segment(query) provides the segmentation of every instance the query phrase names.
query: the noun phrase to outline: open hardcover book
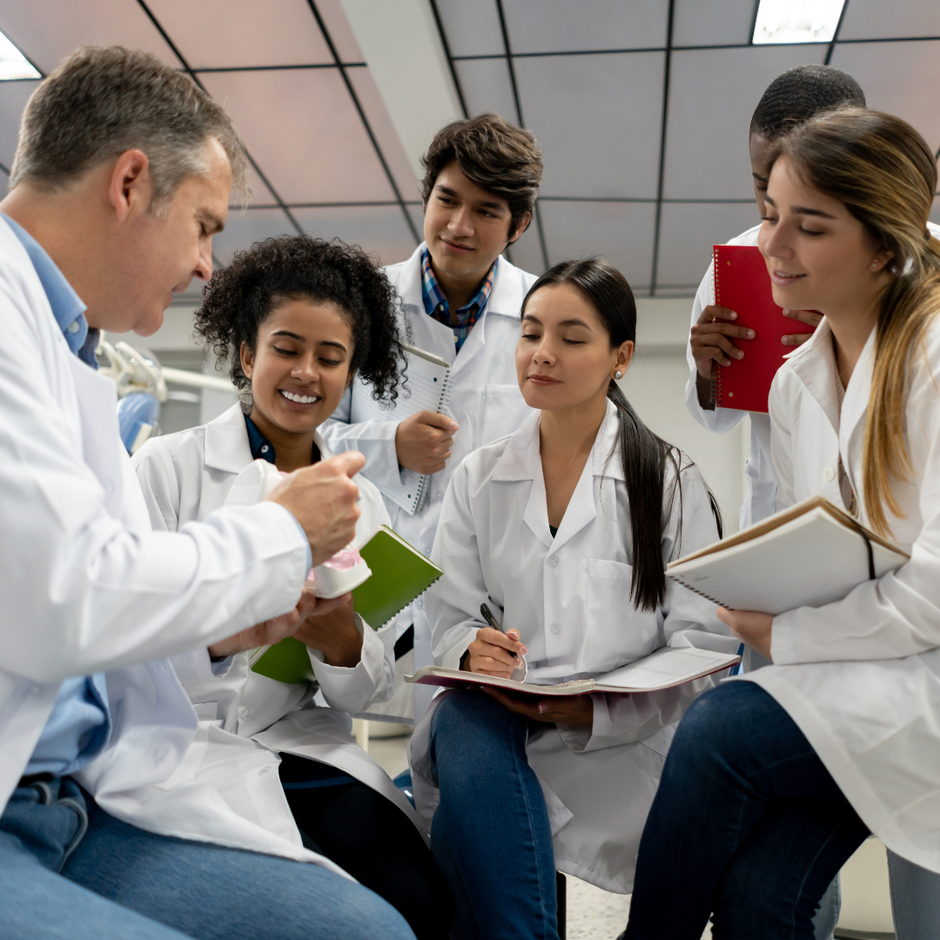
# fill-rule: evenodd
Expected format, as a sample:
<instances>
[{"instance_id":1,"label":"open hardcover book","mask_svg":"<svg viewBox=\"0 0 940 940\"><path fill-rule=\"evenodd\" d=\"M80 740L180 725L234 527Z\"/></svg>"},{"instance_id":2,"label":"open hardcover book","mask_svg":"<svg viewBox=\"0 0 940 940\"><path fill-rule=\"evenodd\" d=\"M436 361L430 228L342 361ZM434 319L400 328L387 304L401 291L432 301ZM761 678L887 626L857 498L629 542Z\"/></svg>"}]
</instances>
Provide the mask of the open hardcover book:
<instances>
[{"instance_id":1,"label":"open hardcover book","mask_svg":"<svg viewBox=\"0 0 940 940\"><path fill-rule=\"evenodd\" d=\"M728 669L740 661L740 656L695 648L662 648L641 659L593 679L579 679L552 685L542 685L434 666L424 667L414 675L405 677L406 682L452 688L490 686L543 698L547 696L566 696L594 693L634 693L655 691L669 688Z\"/></svg>"},{"instance_id":2,"label":"open hardcover book","mask_svg":"<svg viewBox=\"0 0 940 940\"><path fill-rule=\"evenodd\" d=\"M442 570L384 524L359 550L372 572L372 576L352 591L354 609L368 625L377 630L389 622L441 577ZM288 637L278 643L257 648L249 657L250 668L257 673L282 682L293 683L315 680L307 647L294 637Z\"/></svg>"},{"instance_id":3,"label":"open hardcover book","mask_svg":"<svg viewBox=\"0 0 940 940\"><path fill-rule=\"evenodd\" d=\"M668 564L666 575L685 587L728 609L752 610L774 615L800 607L818 607L840 600L859 584L899 568L910 556L857 522L853 517L823 497L817 495L713 545Z\"/></svg>"},{"instance_id":4,"label":"open hardcover book","mask_svg":"<svg viewBox=\"0 0 940 940\"><path fill-rule=\"evenodd\" d=\"M451 372L449 363L427 351L403 343L407 365L403 385L394 404L390 405L374 401L370 384L364 382L354 398L350 422L357 423L369 420L399 422L421 411L442 413L448 404L450 394ZM379 485L380 493L412 515L416 512L430 483L430 477L405 468L400 469L400 483Z\"/></svg>"}]
</instances>

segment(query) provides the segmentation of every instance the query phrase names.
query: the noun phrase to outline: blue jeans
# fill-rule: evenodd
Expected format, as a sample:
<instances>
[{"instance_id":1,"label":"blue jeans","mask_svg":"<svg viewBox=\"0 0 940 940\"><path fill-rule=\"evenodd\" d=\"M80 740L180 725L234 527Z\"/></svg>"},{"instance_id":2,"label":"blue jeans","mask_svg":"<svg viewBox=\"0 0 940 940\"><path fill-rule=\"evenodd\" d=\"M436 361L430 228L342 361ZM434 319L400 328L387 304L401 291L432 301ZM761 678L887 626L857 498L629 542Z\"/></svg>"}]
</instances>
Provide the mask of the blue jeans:
<instances>
[{"instance_id":1,"label":"blue jeans","mask_svg":"<svg viewBox=\"0 0 940 940\"><path fill-rule=\"evenodd\" d=\"M440 803L432 824L432 852L454 896L453 940L558 940L554 854L548 813L538 778L527 763L528 720L514 714L480 691L448 692L432 718L430 754L440 787Z\"/></svg>"},{"instance_id":2,"label":"blue jeans","mask_svg":"<svg viewBox=\"0 0 940 940\"><path fill-rule=\"evenodd\" d=\"M677 730L641 842L627 940L699 940L711 913L714 940L814 940L813 918L822 896L845 861L869 833L795 723L767 692L750 682L734 680L706 693L690 708Z\"/></svg>"},{"instance_id":3,"label":"blue jeans","mask_svg":"<svg viewBox=\"0 0 940 940\"><path fill-rule=\"evenodd\" d=\"M940 932L940 874L922 868L888 851L888 864L890 877L892 910L897 940L935 940Z\"/></svg>"},{"instance_id":4,"label":"blue jeans","mask_svg":"<svg viewBox=\"0 0 940 940\"><path fill-rule=\"evenodd\" d=\"M413 934L399 914L373 892L315 865L151 834L110 817L68 777L17 789L0 820L0 939L33 940L38 937L89 940L118 937L122 940L182 940L187 937L211 940L348 940L379 937L413 940Z\"/></svg>"}]
</instances>

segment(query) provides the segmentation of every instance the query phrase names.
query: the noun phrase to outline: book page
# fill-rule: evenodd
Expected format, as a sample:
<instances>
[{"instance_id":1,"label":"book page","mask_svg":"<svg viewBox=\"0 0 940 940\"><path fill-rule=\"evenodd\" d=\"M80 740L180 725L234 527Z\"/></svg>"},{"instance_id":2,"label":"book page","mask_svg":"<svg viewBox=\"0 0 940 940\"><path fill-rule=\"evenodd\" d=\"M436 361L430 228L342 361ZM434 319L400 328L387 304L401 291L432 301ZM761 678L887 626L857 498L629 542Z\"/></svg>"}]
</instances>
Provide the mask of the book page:
<instances>
[{"instance_id":1,"label":"book page","mask_svg":"<svg viewBox=\"0 0 940 940\"><path fill-rule=\"evenodd\" d=\"M596 680L597 691L617 691L620 687L634 691L659 689L673 686L731 666L739 660L736 655L692 648L661 649L640 660L622 667Z\"/></svg>"}]
</instances>

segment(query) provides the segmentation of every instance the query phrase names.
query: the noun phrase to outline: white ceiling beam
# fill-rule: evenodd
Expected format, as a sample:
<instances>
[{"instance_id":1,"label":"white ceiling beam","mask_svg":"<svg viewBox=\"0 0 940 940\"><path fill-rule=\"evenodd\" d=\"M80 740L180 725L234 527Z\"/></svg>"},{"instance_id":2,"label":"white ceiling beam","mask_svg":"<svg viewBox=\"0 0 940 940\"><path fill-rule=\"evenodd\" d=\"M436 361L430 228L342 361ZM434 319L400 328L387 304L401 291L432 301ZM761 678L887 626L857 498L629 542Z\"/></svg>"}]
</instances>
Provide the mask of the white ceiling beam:
<instances>
[{"instance_id":1,"label":"white ceiling beam","mask_svg":"<svg viewBox=\"0 0 940 940\"><path fill-rule=\"evenodd\" d=\"M459 100L437 27L428 0L341 0L344 11L384 102L417 179L424 178L420 160L436 132L446 124L462 117Z\"/></svg>"}]
</instances>

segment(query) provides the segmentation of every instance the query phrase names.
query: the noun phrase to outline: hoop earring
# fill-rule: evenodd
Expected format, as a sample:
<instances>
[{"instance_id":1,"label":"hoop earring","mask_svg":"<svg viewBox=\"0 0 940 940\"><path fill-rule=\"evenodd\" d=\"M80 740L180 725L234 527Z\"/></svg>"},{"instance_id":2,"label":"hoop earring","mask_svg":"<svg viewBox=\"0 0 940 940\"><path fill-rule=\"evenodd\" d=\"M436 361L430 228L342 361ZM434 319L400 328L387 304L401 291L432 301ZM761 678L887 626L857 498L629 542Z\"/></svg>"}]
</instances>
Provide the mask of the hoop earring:
<instances>
[{"instance_id":1,"label":"hoop earring","mask_svg":"<svg viewBox=\"0 0 940 940\"><path fill-rule=\"evenodd\" d=\"M617 380L622 379L623 375L622 371L618 370L614 373L614 378Z\"/></svg>"}]
</instances>

